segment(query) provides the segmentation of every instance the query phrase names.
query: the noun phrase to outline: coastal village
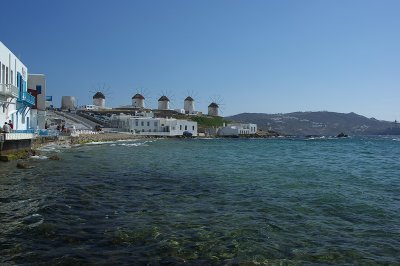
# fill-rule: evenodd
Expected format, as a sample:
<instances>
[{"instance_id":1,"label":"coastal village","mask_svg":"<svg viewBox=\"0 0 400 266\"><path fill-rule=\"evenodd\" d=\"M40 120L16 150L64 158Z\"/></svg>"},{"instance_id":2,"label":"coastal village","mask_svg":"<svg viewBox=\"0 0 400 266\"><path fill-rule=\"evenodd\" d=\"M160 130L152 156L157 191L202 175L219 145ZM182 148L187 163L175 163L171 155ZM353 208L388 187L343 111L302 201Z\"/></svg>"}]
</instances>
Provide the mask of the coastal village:
<instances>
[{"instance_id":1,"label":"coastal village","mask_svg":"<svg viewBox=\"0 0 400 266\"><path fill-rule=\"evenodd\" d=\"M206 114L195 109L195 99L189 95L185 98L182 109L170 109L170 99L164 94L158 100L158 105L156 109L147 108L145 95L138 93L132 96L130 105L121 106L112 108L107 106L105 94L100 91L93 94L93 103L80 106L77 106L77 99L73 96L62 96L60 108L54 107L52 97L47 95L46 80L46 74L33 74L28 72L28 67L0 41L0 103L1 107L0 114L1 131L0 140L0 159L6 161L15 157L11 156L30 149L34 143L41 142L55 141L67 138L78 138L91 139L84 136L104 135L103 139L110 139L144 137L226 137L257 136L257 124L235 123L224 120L220 115L219 104L215 102L210 103Z\"/></svg>"}]
</instances>

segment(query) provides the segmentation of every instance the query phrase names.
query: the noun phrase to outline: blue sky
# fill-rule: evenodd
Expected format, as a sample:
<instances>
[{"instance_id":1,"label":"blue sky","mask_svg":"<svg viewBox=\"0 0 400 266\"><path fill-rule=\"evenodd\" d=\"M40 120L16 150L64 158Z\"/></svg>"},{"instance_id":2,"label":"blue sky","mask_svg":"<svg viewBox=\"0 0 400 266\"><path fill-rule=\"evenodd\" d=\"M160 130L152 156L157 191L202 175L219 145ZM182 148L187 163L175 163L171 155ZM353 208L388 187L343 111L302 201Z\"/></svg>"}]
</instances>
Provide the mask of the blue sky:
<instances>
[{"instance_id":1,"label":"blue sky","mask_svg":"<svg viewBox=\"0 0 400 266\"><path fill-rule=\"evenodd\" d=\"M223 115L231 115L243 112L278 113L297 111L319 111L354 112L370 117L387 120L400 120L400 1L375 0L299 1L237 1L233 0L225 1L143 1L118 0L112 1L66 1L23 0L2 2L2 9L11 12L1 12L0 40L27 64L30 73L42 73L47 75L47 94L53 96L55 106L59 106L62 94L77 96L79 105L91 103L92 92L98 89L106 91L106 104L112 107L129 104L134 93L141 91L148 101L148 105L155 107L159 97L164 93L172 99L172 108L183 108L183 100L189 92L196 100L197 109L205 111L212 98L223 104Z\"/></svg>"}]
</instances>

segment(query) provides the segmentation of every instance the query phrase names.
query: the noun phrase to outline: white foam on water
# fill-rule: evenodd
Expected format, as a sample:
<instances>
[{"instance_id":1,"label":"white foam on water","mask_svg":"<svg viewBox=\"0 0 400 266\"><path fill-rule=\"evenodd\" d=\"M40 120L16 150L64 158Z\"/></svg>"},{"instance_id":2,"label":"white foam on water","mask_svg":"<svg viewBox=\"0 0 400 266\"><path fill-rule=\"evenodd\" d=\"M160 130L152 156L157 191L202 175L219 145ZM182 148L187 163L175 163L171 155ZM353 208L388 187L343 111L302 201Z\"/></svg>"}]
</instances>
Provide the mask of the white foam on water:
<instances>
[{"instance_id":1,"label":"white foam on water","mask_svg":"<svg viewBox=\"0 0 400 266\"><path fill-rule=\"evenodd\" d=\"M126 140L122 139L121 140L117 140L117 142L135 142L140 140L138 139L124 139Z\"/></svg>"},{"instance_id":2,"label":"white foam on water","mask_svg":"<svg viewBox=\"0 0 400 266\"><path fill-rule=\"evenodd\" d=\"M37 150L45 152L61 152L61 149L68 149L72 147L69 145L64 144L62 145L55 143L50 143L52 144L45 145L37 149Z\"/></svg>"},{"instance_id":3,"label":"white foam on water","mask_svg":"<svg viewBox=\"0 0 400 266\"><path fill-rule=\"evenodd\" d=\"M48 157L46 156L33 155L35 156L32 156L29 158L42 160L48 159Z\"/></svg>"},{"instance_id":4,"label":"white foam on water","mask_svg":"<svg viewBox=\"0 0 400 266\"><path fill-rule=\"evenodd\" d=\"M91 142L85 144L87 145L98 145L107 144L116 143L113 141L100 141L96 142Z\"/></svg>"}]
</instances>

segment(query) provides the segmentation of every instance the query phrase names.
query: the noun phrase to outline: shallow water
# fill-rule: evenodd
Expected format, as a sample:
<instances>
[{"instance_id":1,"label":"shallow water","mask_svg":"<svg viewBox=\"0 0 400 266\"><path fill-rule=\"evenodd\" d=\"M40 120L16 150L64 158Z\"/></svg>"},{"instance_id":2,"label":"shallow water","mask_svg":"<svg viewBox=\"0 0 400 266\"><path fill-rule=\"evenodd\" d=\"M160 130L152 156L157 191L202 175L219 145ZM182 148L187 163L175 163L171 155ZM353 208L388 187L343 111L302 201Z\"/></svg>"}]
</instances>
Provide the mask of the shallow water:
<instances>
[{"instance_id":1,"label":"shallow water","mask_svg":"<svg viewBox=\"0 0 400 266\"><path fill-rule=\"evenodd\" d=\"M35 168L27 170L17 169L9 164L0 164L0 263L33 264L43 263L54 264L233 264L249 263L260 264L337 264L398 263L400 259L400 143L396 137L384 138L361 138L310 140L271 139L154 140L122 141L62 148L52 147L43 151L44 156L57 152L60 162L35 158L29 161Z\"/></svg>"}]
</instances>

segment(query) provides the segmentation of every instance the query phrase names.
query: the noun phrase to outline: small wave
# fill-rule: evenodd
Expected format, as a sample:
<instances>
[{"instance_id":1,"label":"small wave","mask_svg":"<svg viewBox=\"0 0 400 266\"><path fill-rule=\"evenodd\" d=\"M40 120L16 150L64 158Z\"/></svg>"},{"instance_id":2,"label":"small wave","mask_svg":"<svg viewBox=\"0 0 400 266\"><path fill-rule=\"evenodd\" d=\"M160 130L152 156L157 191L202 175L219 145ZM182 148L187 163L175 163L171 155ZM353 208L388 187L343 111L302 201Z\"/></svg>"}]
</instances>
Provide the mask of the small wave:
<instances>
[{"instance_id":1,"label":"small wave","mask_svg":"<svg viewBox=\"0 0 400 266\"><path fill-rule=\"evenodd\" d=\"M85 144L88 145L100 145L105 144L116 143L112 141L99 141L97 142L90 142Z\"/></svg>"},{"instance_id":2,"label":"small wave","mask_svg":"<svg viewBox=\"0 0 400 266\"><path fill-rule=\"evenodd\" d=\"M142 143L122 143L117 145L119 146L123 146L132 147L136 147L144 145L146 142Z\"/></svg>"},{"instance_id":3,"label":"small wave","mask_svg":"<svg viewBox=\"0 0 400 266\"><path fill-rule=\"evenodd\" d=\"M400 138L394 138L396 139L391 139L394 141L400 141Z\"/></svg>"},{"instance_id":4,"label":"small wave","mask_svg":"<svg viewBox=\"0 0 400 266\"><path fill-rule=\"evenodd\" d=\"M61 149L67 149L71 148L71 146L66 144L61 145L56 143L52 143L47 145L46 145L39 148L37 150L45 152L61 152Z\"/></svg>"},{"instance_id":5,"label":"small wave","mask_svg":"<svg viewBox=\"0 0 400 266\"><path fill-rule=\"evenodd\" d=\"M49 158L47 156L43 156L36 155L29 157L33 159L37 159L44 160Z\"/></svg>"}]
</instances>

